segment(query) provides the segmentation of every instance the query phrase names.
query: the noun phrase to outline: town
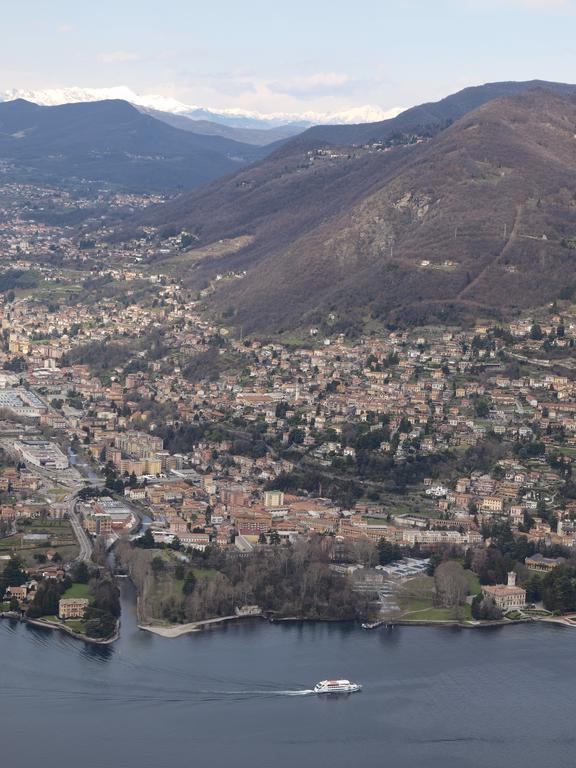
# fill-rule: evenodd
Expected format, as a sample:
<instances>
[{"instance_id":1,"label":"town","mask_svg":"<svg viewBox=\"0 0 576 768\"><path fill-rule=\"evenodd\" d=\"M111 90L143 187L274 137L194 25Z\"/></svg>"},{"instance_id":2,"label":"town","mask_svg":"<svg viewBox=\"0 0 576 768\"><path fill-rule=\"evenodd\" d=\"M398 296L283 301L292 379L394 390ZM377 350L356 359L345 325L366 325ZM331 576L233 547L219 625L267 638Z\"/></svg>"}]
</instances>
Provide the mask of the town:
<instances>
[{"instance_id":1,"label":"town","mask_svg":"<svg viewBox=\"0 0 576 768\"><path fill-rule=\"evenodd\" d=\"M118 565L137 585L141 625L161 630L174 625L196 626L219 617L248 616L355 619L366 624L409 622L557 621L571 624L576 608L576 482L571 478L576 449L576 307L568 296L551 306L506 320L488 319L465 328L452 326L350 328L334 313L296 338L246 338L228 320L210 313L210 284L196 290L182 264L196 240L187 232L154 233L115 244L111 222L101 216L102 196L6 183L0 187L1 288L0 413L0 569L4 612L51 621L75 633L100 638L113 635L118 608L108 575L107 552L115 550ZM105 199L111 216L159 202L154 197L109 193ZM285 593L269 594L264 582L272 577L285 582ZM219 275L218 280L242 280L242 272ZM83 223L68 225L71 214Z\"/></svg>"}]
</instances>

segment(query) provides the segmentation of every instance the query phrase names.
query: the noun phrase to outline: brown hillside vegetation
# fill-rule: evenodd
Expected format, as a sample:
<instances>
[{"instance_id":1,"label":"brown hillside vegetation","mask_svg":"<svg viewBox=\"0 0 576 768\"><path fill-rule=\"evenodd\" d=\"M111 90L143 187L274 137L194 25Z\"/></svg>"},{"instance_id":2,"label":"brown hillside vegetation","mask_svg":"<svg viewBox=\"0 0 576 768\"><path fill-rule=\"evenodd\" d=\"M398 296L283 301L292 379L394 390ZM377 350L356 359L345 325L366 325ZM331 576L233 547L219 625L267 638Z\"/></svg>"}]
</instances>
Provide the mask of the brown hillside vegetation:
<instances>
[{"instance_id":1,"label":"brown hillside vegetation","mask_svg":"<svg viewBox=\"0 0 576 768\"><path fill-rule=\"evenodd\" d=\"M576 281L576 100L539 89L509 98L494 100L473 111L429 141L381 152L348 149L317 157L302 148L291 154L288 146L261 163L182 199L168 211L176 220L181 215L198 232L204 245L224 237L253 236L249 247L215 262L203 261L192 266L188 279L192 281L208 276L213 269L248 269L245 279L226 283L214 297L216 308L235 308L235 320L249 330L283 330L306 323L317 323L331 311L348 322L371 315L382 319L403 318L411 321L506 312L551 300Z\"/></svg>"}]
</instances>

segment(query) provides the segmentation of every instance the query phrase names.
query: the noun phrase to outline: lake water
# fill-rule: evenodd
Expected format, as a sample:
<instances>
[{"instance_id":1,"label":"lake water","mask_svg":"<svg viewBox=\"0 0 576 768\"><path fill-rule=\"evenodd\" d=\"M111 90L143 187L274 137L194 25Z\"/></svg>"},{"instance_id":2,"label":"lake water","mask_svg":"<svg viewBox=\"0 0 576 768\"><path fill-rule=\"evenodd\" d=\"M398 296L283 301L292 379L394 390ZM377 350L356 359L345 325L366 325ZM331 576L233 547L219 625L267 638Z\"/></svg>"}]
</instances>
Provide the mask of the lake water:
<instances>
[{"instance_id":1,"label":"lake water","mask_svg":"<svg viewBox=\"0 0 576 768\"><path fill-rule=\"evenodd\" d=\"M0 622L0 709L2 766L29 768L37 763L44 768L166 768L171 765L252 768L300 768L322 765L338 768L363 765L403 768L469 767L512 768L539 765L553 768L576 765L576 729L574 725L576 662L576 630L524 625L484 631L403 627L367 632L349 625L238 623L214 631L168 640L137 630L127 583L125 587L122 638L115 646L104 648L88 646L69 637L4 620ZM317 680L336 675L363 683L363 692L337 699L305 693Z\"/></svg>"}]
</instances>

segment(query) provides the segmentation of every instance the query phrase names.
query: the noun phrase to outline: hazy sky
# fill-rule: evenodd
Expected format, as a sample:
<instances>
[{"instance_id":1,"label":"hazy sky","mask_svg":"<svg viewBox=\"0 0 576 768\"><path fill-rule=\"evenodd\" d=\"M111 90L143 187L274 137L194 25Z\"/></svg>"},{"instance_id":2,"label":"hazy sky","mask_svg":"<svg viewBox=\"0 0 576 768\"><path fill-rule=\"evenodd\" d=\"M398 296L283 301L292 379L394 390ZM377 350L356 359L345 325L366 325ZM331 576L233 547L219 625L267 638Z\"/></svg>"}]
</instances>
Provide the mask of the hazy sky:
<instances>
[{"instance_id":1,"label":"hazy sky","mask_svg":"<svg viewBox=\"0 0 576 768\"><path fill-rule=\"evenodd\" d=\"M95 87L126 85L141 93L158 93L174 96L186 102L213 107L237 107L267 111L331 111L370 103L387 109L439 98L464 86L493 80L541 78L576 83L576 0L345 0L290 0L278 3L271 0L97 0L30 0L0 5L0 89L74 86Z\"/></svg>"}]
</instances>

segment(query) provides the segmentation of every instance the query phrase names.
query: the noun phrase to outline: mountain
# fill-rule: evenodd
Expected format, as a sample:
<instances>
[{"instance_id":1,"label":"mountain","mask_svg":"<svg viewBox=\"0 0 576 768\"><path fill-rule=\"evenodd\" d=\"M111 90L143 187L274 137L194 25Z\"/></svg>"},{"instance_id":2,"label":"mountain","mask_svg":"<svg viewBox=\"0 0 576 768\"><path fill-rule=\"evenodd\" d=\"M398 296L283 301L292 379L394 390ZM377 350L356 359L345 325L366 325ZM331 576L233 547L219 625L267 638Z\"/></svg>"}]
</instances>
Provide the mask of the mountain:
<instances>
[{"instance_id":1,"label":"mountain","mask_svg":"<svg viewBox=\"0 0 576 768\"><path fill-rule=\"evenodd\" d=\"M571 95L576 93L576 85L535 80L523 82L499 82L470 87L437 102L420 105L404 111L390 119L373 122L362 121L360 125L320 125L312 127L305 133L305 139L341 145L361 145L371 141L384 140L397 133L420 133L424 132L434 135L451 123L473 110L492 100L540 88L562 95Z\"/></svg>"},{"instance_id":2,"label":"mountain","mask_svg":"<svg viewBox=\"0 0 576 768\"><path fill-rule=\"evenodd\" d=\"M295 129L302 129L315 124L359 123L382 120L399 113L401 109L384 110L379 107L368 105L327 113L308 111L301 113L288 113L284 112L266 113L235 108L218 109L186 104L174 98L160 95L139 95L124 85L110 88L85 88L73 87L57 89L32 90L10 89L0 94L0 102L21 98L41 105L52 106L63 104L109 100L124 100L136 106L171 114L186 116L194 120L207 121L235 128L264 130L288 125Z\"/></svg>"},{"instance_id":3,"label":"mountain","mask_svg":"<svg viewBox=\"0 0 576 768\"><path fill-rule=\"evenodd\" d=\"M140 191L181 188L187 189L229 173L264 156L269 150L217 136L206 136L178 129L141 112L125 101L107 101L46 107L19 99L14 101L0 103L0 160L11 163L16 178L59 182L76 179L108 183Z\"/></svg>"},{"instance_id":4,"label":"mountain","mask_svg":"<svg viewBox=\"0 0 576 768\"><path fill-rule=\"evenodd\" d=\"M256 128L234 128L223 123L211 122L207 120L193 119L184 115L170 113L139 106L139 111L149 115L176 128L198 134L224 137L231 140L256 146L264 146L290 138L302 132L305 128L294 125L290 125L260 129Z\"/></svg>"},{"instance_id":5,"label":"mountain","mask_svg":"<svg viewBox=\"0 0 576 768\"><path fill-rule=\"evenodd\" d=\"M190 266L183 276L192 285L201 285L216 273L247 271L241 279L220 281L210 303L247 330L276 331L325 322L330 313L341 326L357 325L368 318L420 322L502 314L549 301L576 286L576 181L576 98L544 89L519 87L520 94L490 100L427 140L383 150L322 147L309 131L256 165L149 212L138 222L184 226L199 237L199 248L190 252ZM460 107L469 100L470 91L464 91ZM223 240L220 249L206 247Z\"/></svg>"}]
</instances>

